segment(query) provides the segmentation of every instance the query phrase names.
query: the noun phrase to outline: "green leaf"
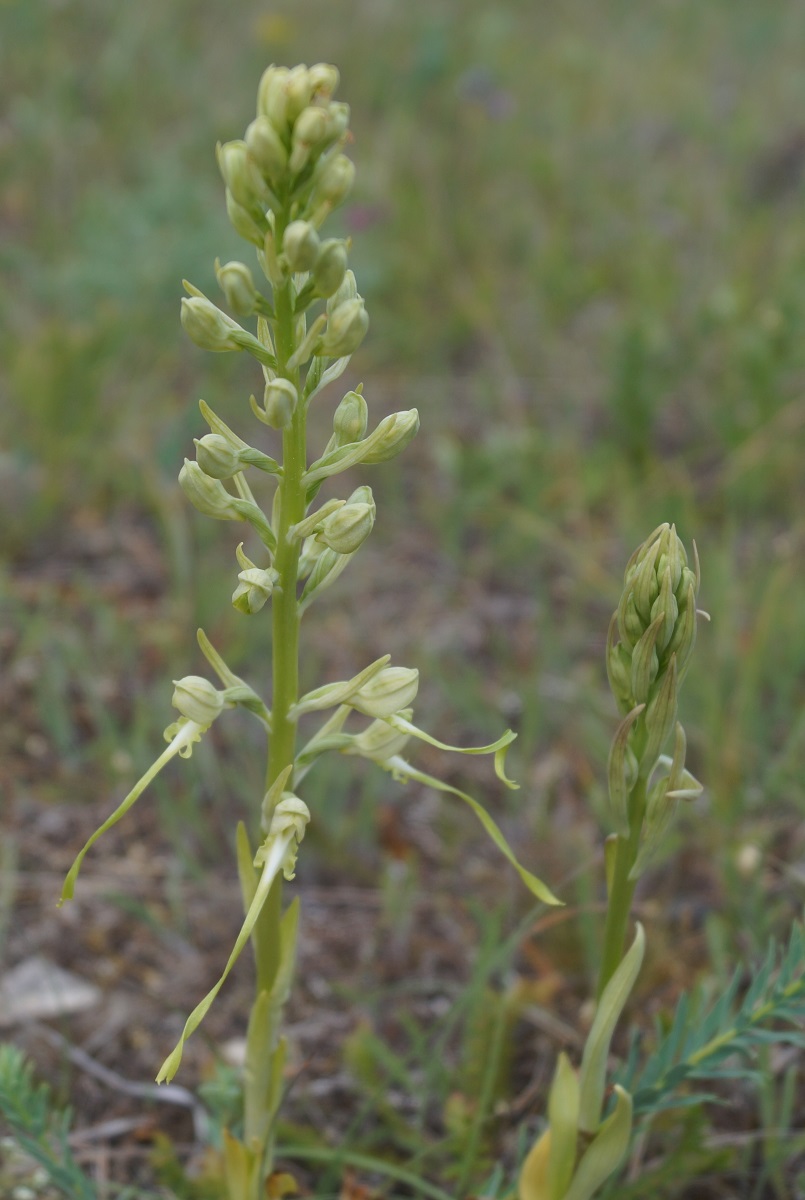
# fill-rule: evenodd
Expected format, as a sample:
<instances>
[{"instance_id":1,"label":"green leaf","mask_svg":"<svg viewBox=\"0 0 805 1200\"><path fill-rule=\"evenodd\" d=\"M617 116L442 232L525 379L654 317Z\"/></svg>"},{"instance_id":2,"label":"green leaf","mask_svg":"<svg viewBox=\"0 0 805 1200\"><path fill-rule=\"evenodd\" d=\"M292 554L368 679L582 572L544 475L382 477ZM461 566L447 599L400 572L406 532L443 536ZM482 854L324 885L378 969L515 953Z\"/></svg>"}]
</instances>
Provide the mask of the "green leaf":
<instances>
[{"instance_id":1,"label":"green leaf","mask_svg":"<svg viewBox=\"0 0 805 1200\"><path fill-rule=\"evenodd\" d=\"M614 1111L601 1125L594 1139L582 1157L574 1175L570 1188L564 1195L563 1200L590 1200L601 1186L620 1165L627 1152L631 1135L633 1105L631 1095L615 1084L617 1099Z\"/></svg>"},{"instance_id":2,"label":"green leaf","mask_svg":"<svg viewBox=\"0 0 805 1200\"><path fill-rule=\"evenodd\" d=\"M586 1042L582 1060L580 1082L579 1131L592 1134L598 1129L605 1087L607 1063L611 1041L615 1028L641 968L645 947L645 937L642 925L638 922L634 941L604 990L597 1007L596 1014Z\"/></svg>"}]
</instances>

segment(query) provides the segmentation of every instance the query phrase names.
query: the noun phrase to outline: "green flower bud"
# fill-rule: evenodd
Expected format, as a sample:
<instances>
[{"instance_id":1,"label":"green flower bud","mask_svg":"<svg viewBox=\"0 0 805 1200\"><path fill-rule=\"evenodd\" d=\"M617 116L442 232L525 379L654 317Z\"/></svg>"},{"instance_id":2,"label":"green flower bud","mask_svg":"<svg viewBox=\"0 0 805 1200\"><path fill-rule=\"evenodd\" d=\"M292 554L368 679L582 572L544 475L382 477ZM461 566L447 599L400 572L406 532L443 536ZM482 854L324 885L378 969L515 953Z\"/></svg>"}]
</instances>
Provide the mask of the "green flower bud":
<instances>
[{"instance_id":1,"label":"green flower bud","mask_svg":"<svg viewBox=\"0 0 805 1200\"><path fill-rule=\"evenodd\" d=\"M659 660L656 649L657 638L662 624L661 615L649 626L632 652L631 680L632 694L637 705L647 702L650 687L659 672Z\"/></svg>"},{"instance_id":2,"label":"green flower bud","mask_svg":"<svg viewBox=\"0 0 805 1200\"><path fill-rule=\"evenodd\" d=\"M650 618L653 622L658 616L663 616L663 621L657 641L658 652L662 654L669 642L673 634L679 612L678 604L673 589L673 581L671 569L667 566L660 575L660 590L651 607Z\"/></svg>"},{"instance_id":3,"label":"green flower bud","mask_svg":"<svg viewBox=\"0 0 805 1200\"><path fill-rule=\"evenodd\" d=\"M629 712L636 704L649 703L652 727L647 710L645 731L649 734L648 746L654 746L653 726L662 732L663 741L675 720L676 688L662 690L662 684L674 660L677 688L681 681L692 651L696 633L696 592L698 585L698 562L696 573L687 566L687 555L674 527L666 524L659 527L632 555L625 572L624 587L607 643L607 667L611 686L622 712Z\"/></svg>"},{"instance_id":4,"label":"green flower bud","mask_svg":"<svg viewBox=\"0 0 805 1200\"><path fill-rule=\"evenodd\" d=\"M216 258L215 267L217 279L230 308L240 315L246 316L253 313L258 295L251 272L247 265L238 261L229 261L222 267Z\"/></svg>"},{"instance_id":5,"label":"green flower bud","mask_svg":"<svg viewBox=\"0 0 805 1200\"><path fill-rule=\"evenodd\" d=\"M267 223L264 217L260 218L264 227L260 227L257 218L252 216L246 209L236 203L228 187L226 193L226 204L227 212L230 222L237 233L246 240L251 242L261 249L264 245Z\"/></svg>"},{"instance_id":6,"label":"green flower bud","mask_svg":"<svg viewBox=\"0 0 805 1200\"><path fill-rule=\"evenodd\" d=\"M340 239L327 239L322 243L312 269L312 276L317 294L321 297L330 297L336 292L343 282L347 267L347 252L346 243Z\"/></svg>"},{"instance_id":7,"label":"green flower bud","mask_svg":"<svg viewBox=\"0 0 805 1200\"><path fill-rule=\"evenodd\" d=\"M380 672L355 694L349 701L349 705L365 715L376 718L388 717L410 706L415 698L418 690L418 670L400 667L389 667Z\"/></svg>"},{"instance_id":8,"label":"green flower bud","mask_svg":"<svg viewBox=\"0 0 805 1200\"><path fill-rule=\"evenodd\" d=\"M173 705L183 715L200 726L207 726L215 720L224 707L224 693L215 688L206 678L191 675L174 682Z\"/></svg>"},{"instance_id":9,"label":"green flower bud","mask_svg":"<svg viewBox=\"0 0 805 1200\"><path fill-rule=\"evenodd\" d=\"M342 137L347 131L349 126L350 112L350 106L345 103L338 102L329 104L329 127L327 143L330 144Z\"/></svg>"},{"instance_id":10,"label":"green flower bud","mask_svg":"<svg viewBox=\"0 0 805 1200\"><path fill-rule=\"evenodd\" d=\"M268 198L268 191L264 180L254 160L250 155L245 141L237 140L218 145L217 154L220 171L226 185L236 203L248 211L261 210Z\"/></svg>"},{"instance_id":11,"label":"green flower bud","mask_svg":"<svg viewBox=\"0 0 805 1200\"><path fill-rule=\"evenodd\" d=\"M630 584L635 607L639 617L645 627L651 620L651 608L659 593L660 587L655 566L659 551L660 545L659 541L655 541L644 556L639 562L630 580Z\"/></svg>"},{"instance_id":12,"label":"green flower bud","mask_svg":"<svg viewBox=\"0 0 805 1200\"><path fill-rule=\"evenodd\" d=\"M335 411L333 421L333 448L338 447L361 440L365 435L368 422L368 404L360 391L349 391L341 400Z\"/></svg>"},{"instance_id":13,"label":"green flower bud","mask_svg":"<svg viewBox=\"0 0 805 1200\"><path fill-rule=\"evenodd\" d=\"M390 415L381 421L372 435L372 449L360 460L366 464L375 464L390 460L402 451L413 439L419 428L419 418L418 409L399 411Z\"/></svg>"},{"instance_id":14,"label":"green flower bud","mask_svg":"<svg viewBox=\"0 0 805 1200\"><path fill-rule=\"evenodd\" d=\"M196 461L204 474L214 479L221 480L229 478L241 469L241 460L237 448L225 437L219 434L208 434L199 439L194 439L196 450Z\"/></svg>"},{"instance_id":15,"label":"green flower bud","mask_svg":"<svg viewBox=\"0 0 805 1200\"><path fill-rule=\"evenodd\" d=\"M307 221L297 220L289 224L283 236L282 249L290 269L294 272L308 272L313 266L319 252L320 243L318 234L314 226Z\"/></svg>"},{"instance_id":16,"label":"green flower bud","mask_svg":"<svg viewBox=\"0 0 805 1200\"><path fill-rule=\"evenodd\" d=\"M316 175L314 191L314 203L318 205L316 215L322 219L334 208L343 202L352 190L355 177L355 166L347 156L342 154L336 154L320 160L321 166Z\"/></svg>"},{"instance_id":17,"label":"green flower bud","mask_svg":"<svg viewBox=\"0 0 805 1200\"><path fill-rule=\"evenodd\" d=\"M318 351L321 355L336 358L348 356L355 352L368 331L369 321L362 298L357 297L341 304L330 315L327 328Z\"/></svg>"},{"instance_id":18,"label":"green flower bud","mask_svg":"<svg viewBox=\"0 0 805 1200\"><path fill-rule=\"evenodd\" d=\"M264 177L273 183L282 178L288 167L288 153L275 127L267 116L261 114L246 128L245 142L249 153Z\"/></svg>"},{"instance_id":19,"label":"green flower bud","mask_svg":"<svg viewBox=\"0 0 805 1200\"><path fill-rule=\"evenodd\" d=\"M220 480L209 476L202 470L198 463L185 459L184 464L179 474L179 484L192 505L203 514L219 520L237 520L241 519L235 503L235 498L229 494Z\"/></svg>"},{"instance_id":20,"label":"green flower bud","mask_svg":"<svg viewBox=\"0 0 805 1200\"><path fill-rule=\"evenodd\" d=\"M631 686L631 656L625 644L615 642L618 631L617 612L611 620L607 641L606 664L609 683L621 713L626 714L633 708Z\"/></svg>"},{"instance_id":21,"label":"green flower bud","mask_svg":"<svg viewBox=\"0 0 805 1200\"><path fill-rule=\"evenodd\" d=\"M220 352L234 351L240 348L233 334L246 332L238 324L219 309L207 297L197 296L182 298L181 305L181 322L185 331L198 346L209 351Z\"/></svg>"},{"instance_id":22,"label":"green flower bud","mask_svg":"<svg viewBox=\"0 0 805 1200\"><path fill-rule=\"evenodd\" d=\"M368 501L350 502L330 514L323 520L316 536L318 541L340 554L351 554L357 551L369 535L373 527L376 511L374 501L370 491Z\"/></svg>"},{"instance_id":23,"label":"green flower bud","mask_svg":"<svg viewBox=\"0 0 805 1200\"><path fill-rule=\"evenodd\" d=\"M290 72L289 68L282 66L278 67L272 65L265 70L261 78L258 88L257 111L259 115L266 116L279 134L283 134L286 124L287 96L286 87Z\"/></svg>"},{"instance_id":24,"label":"green flower bud","mask_svg":"<svg viewBox=\"0 0 805 1200\"><path fill-rule=\"evenodd\" d=\"M313 85L308 68L303 64L295 67L290 70L285 86L286 105L285 112L286 119L292 126L301 113L310 103L312 97Z\"/></svg>"},{"instance_id":25,"label":"green flower bud","mask_svg":"<svg viewBox=\"0 0 805 1200\"><path fill-rule=\"evenodd\" d=\"M232 596L232 604L239 611L247 615L253 614L261 610L271 595L277 575L273 569L265 570L253 566L242 571L238 575L239 582Z\"/></svg>"},{"instance_id":26,"label":"green flower bud","mask_svg":"<svg viewBox=\"0 0 805 1200\"><path fill-rule=\"evenodd\" d=\"M262 422L276 429L284 429L290 424L298 399L297 390L291 381L282 377L278 377L266 384L264 392L264 405L261 410L252 397L252 409Z\"/></svg>"},{"instance_id":27,"label":"green flower bud","mask_svg":"<svg viewBox=\"0 0 805 1200\"><path fill-rule=\"evenodd\" d=\"M331 64L319 63L311 66L308 70L308 80L311 90L312 98L318 102L328 101L337 89L340 78L338 69Z\"/></svg>"},{"instance_id":28,"label":"green flower bud","mask_svg":"<svg viewBox=\"0 0 805 1200\"><path fill-rule=\"evenodd\" d=\"M297 174L306 166L317 147L321 149L328 138L332 126L328 110L320 106L309 106L301 112L294 125L292 139L292 147L288 170L293 174Z\"/></svg>"}]
</instances>

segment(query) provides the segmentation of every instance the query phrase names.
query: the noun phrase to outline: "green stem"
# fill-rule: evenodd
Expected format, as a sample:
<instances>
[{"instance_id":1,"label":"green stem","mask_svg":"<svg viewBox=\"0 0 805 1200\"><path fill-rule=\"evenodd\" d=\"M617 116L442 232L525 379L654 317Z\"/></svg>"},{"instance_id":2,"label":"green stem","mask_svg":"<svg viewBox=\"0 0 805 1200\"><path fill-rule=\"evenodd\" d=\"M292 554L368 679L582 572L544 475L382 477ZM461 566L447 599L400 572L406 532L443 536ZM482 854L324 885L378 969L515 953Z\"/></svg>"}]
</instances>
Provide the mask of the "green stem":
<instances>
[{"instance_id":1,"label":"green stem","mask_svg":"<svg viewBox=\"0 0 805 1200\"><path fill-rule=\"evenodd\" d=\"M639 777L629 798L629 819L630 833L628 837L618 837L608 894L608 904L604 936L604 946L598 982L597 995L599 999L622 960L631 907L636 881L630 881L629 876L637 857L645 812L646 802L646 779Z\"/></svg>"},{"instance_id":2,"label":"green stem","mask_svg":"<svg viewBox=\"0 0 805 1200\"><path fill-rule=\"evenodd\" d=\"M288 716L299 695L299 613L297 593L299 542L289 536L289 529L305 516L305 490L301 481L306 467L306 410L300 401L289 426L283 431L283 467L275 513L276 550L273 564L279 575L272 597L272 723L266 773L267 790L285 769L294 763L296 751L296 722ZM257 962L257 990L250 1028L255 1033L246 1049L257 1057L272 1056L270 1061L251 1064L270 1084L279 1029L261 1030L257 1008L261 996L271 989L279 966L280 920L282 913L282 876L277 877L260 918L261 944L271 948L270 959ZM267 1105L267 1094L262 1089L246 1090L244 1124L254 1150L257 1142L263 1166L256 1181L257 1193L248 1200L262 1200L263 1182L274 1168L273 1121ZM274 290L275 316L274 329L278 375L289 379L300 392L299 369L288 370L288 361L297 348L294 317L294 290L290 281ZM278 215L274 234L279 244L288 218L286 214ZM293 786L292 775L287 786Z\"/></svg>"}]
</instances>

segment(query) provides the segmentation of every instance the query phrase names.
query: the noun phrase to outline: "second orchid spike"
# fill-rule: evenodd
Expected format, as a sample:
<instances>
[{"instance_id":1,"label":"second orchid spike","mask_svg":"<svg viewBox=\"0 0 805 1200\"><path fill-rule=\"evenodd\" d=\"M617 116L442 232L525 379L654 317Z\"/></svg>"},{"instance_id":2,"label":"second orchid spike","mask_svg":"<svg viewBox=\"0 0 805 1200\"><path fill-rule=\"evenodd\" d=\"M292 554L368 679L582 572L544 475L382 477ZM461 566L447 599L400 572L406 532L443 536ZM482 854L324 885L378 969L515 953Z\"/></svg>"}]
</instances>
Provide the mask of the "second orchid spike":
<instances>
[{"instance_id":1,"label":"second orchid spike","mask_svg":"<svg viewBox=\"0 0 805 1200\"><path fill-rule=\"evenodd\" d=\"M674 725L678 689L687 668L696 638L696 600L699 584L698 560L694 546L693 568L674 526L666 523L658 527L631 557L626 569L621 599L610 626L607 648L607 667L610 685L621 712L626 715L642 704L645 708L634 728L632 746L649 768Z\"/></svg>"}]
</instances>

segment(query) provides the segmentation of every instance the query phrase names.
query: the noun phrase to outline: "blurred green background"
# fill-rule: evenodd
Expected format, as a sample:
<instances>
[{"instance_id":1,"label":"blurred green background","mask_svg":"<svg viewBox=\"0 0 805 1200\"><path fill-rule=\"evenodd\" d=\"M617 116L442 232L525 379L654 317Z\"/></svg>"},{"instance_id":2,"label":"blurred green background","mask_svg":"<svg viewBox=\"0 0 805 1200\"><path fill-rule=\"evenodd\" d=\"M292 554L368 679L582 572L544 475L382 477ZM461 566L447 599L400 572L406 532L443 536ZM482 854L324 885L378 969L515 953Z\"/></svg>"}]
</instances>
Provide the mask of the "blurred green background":
<instances>
[{"instance_id":1,"label":"blurred green background","mask_svg":"<svg viewBox=\"0 0 805 1200\"><path fill-rule=\"evenodd\" d=\"M422 434L402 459L372 475L379 515L371 543L311 617L305 683L344 677L384 650L424 673L420 722L444 739L487 740L509 723L520 733L512 758L522 791L488 801L518 839L518 853L556 885L596 851L606 816L602 781L615 714L606 689L602 647L627 555L663 519L702 555L702 606L710 612L682 698L692 767L708 790L676 833L654 883L672 914L685 896L700 898L712 948L752 953L802 909L805 790L805 70L805 32L799 0L500 2L172 0L1 0L0 5L0 615L3 783L11 800L99 802L137 775L169 719L169 678L201 669L192 631L202 622L235 667L256 684L266 679L267 625L229 609L235 534L190 512L174 481L183 456L203 429L195 402L201 395L247 438L253 435L246 400L259 381L246 356L205 356L184 338L177 317L182 276L217 297L212 259L252 255L227 224L214 142L240 136L253 111L256 83L267 62L334 61L343 74L339 95L352 105L357 187L331 230L353 237L352 261L373 325L344 382L363 380L373 415L417 405ZM252 734L237 727L192 771L155 790L163 830L191 875L218 860L234 814L253 812L262 764L244 753ZM374 804L388 783L367 773L356 790L339 764L321 785L320 877L353 870L356 844L371 864L378 843ZM455 863L477 836L471 823L437 826ZM423 757L484 793L487 768L449 765ZM322 398L313 433L323 443L340 389Z\"/></svg>"}]
</instances>

